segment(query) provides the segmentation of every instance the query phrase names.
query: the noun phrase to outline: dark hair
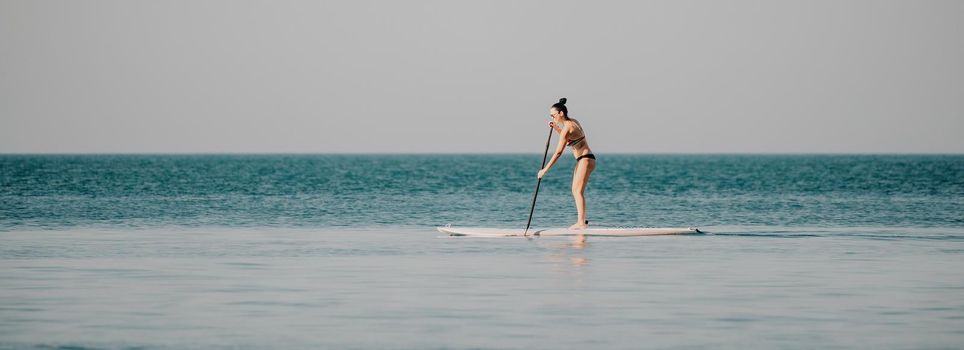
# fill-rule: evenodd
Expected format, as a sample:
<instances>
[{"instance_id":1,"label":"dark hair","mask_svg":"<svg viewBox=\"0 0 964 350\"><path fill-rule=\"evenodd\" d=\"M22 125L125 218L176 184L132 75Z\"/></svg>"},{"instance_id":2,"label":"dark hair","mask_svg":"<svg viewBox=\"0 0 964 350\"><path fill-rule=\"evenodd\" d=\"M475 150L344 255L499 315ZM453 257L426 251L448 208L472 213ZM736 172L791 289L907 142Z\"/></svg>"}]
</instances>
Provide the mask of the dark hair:
<instances>
[{"instance_id":1,"label":"dark hair","mask_svg":"<svg viewBox=\"0 0 964 350\"><path fill-rule=\"evenodd\" d=\"M560 98L559 102L552 105L551 108L555 108L557 110L561 112L568 118L568 111L566 105L567 99L565 98Z\"/></svg>"}]
</instances>

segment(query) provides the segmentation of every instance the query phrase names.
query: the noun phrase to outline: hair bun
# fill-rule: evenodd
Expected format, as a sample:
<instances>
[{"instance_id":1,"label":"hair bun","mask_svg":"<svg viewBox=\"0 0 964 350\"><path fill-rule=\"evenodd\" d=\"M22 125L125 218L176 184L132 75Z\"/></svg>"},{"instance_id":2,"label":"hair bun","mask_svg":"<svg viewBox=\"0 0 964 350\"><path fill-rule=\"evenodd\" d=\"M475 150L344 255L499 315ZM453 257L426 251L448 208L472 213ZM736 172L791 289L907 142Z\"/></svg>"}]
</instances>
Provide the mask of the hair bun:
<instances>
[{"instance_id":1,"label":"hair bun","mask_svg":"<svg viewBox=\"0 0 964 350\"><path fill-rule=\"evenodd\" d=\"M563 98L565 97L561 98L560 97L559 103L562 104L566 104L567 100L567 98Z\"/></svg>"}]
</instances>

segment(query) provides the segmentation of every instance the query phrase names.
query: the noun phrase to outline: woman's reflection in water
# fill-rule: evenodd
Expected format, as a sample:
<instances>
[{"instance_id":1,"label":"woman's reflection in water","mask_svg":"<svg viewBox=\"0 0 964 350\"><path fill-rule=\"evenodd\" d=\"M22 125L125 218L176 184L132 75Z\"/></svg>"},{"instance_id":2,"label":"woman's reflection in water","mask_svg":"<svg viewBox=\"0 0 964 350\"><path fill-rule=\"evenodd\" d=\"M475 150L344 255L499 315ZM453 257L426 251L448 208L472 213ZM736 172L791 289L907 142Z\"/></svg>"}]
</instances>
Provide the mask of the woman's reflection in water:
<instances>
[{"instance_id":1,"label":"woman's reflection in water","mask_svg":"<svg viewBox=\"0 0 964 350\"><path fill-rule=\"evenodd\" d=\"M557 264L564 263L565 265L569 265L577 267L585 266L589 263L589 259L584 256L583 251L591 246L583 235L579 235L574 239L565 243L559 242L555 242L549 245L551 249L550 260Z\"/></svg>"}]
</instances>

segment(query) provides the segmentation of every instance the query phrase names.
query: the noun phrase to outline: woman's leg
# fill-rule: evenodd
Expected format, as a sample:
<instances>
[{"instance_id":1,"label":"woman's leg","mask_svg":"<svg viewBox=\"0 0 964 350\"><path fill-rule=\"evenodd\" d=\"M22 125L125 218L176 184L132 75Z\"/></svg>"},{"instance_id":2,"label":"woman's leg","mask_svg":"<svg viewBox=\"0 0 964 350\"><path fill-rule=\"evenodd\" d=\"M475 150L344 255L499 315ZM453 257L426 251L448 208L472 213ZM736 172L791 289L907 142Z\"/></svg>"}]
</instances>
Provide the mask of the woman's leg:
<instances>
[{"instance_id":1,"label":"woman's leg","mask_svg":"<svg viewBox=\"0 0 964 350\"><path fill-rule=\"evenodd\" d=\"M577 223L571 226L570 229L586 228L588 226L586 223L586 206L584 194L590 176L595 167L595 159L583 158L576 164L573 177L572 191L577 209Z\"/></svg>"}]
</instances>

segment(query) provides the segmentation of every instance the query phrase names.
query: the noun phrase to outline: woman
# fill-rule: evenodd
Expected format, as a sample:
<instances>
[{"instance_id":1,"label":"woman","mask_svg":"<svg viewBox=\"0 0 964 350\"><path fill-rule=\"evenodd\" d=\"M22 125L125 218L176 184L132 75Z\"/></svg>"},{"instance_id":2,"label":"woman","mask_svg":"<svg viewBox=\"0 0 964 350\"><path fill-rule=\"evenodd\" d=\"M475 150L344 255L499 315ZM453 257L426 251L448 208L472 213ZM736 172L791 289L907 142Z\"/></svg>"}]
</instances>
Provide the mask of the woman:
<instances>
[{"instance_id":1,"label":"woman","mask_svg":"<svg viewBox=\"0 0 964 350\"><path fill-rule=\"evenodd\" d=\"M568 229L584 229L588 227L588 220L586 220L586 208L584 192L590 176L596 165L595 157L589 147L585 132L578 121L569 117L566 105L567 98L561 98L558 103L551 106L550 114L553 119L548 125L559 133L560 138L554 154L546 166L538 172L540 180L556 162L563 152L567 145L572 148L572 152L576 159L575 169L572 181L572 193L574 197L578 215L576 224L572 225Z\"/></svg>"}]
</instances>

